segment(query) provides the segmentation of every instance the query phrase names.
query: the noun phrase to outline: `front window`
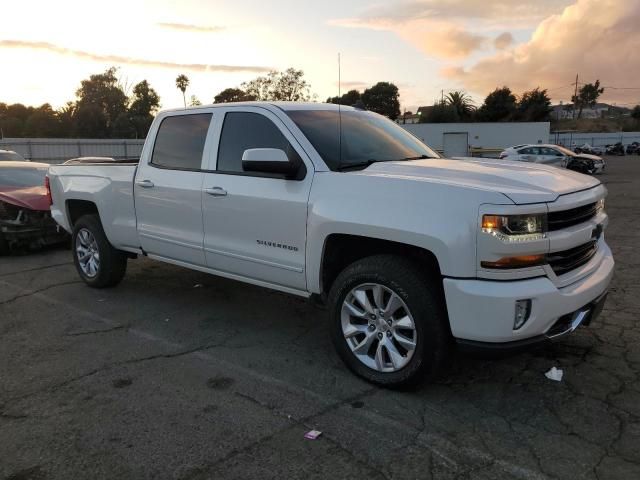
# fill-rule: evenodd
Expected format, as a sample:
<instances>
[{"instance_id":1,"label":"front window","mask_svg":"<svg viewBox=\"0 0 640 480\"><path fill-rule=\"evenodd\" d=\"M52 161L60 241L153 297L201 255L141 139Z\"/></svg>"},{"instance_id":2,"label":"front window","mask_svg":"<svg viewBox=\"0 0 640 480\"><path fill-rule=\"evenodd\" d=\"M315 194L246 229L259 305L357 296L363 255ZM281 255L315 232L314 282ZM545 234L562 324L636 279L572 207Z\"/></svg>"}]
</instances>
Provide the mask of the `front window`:
<instances>
[{"instance_id":1,"label":"front window","mask_svg":"<svg viewBox=\"0 0 640 480\"><path fill-rule=\"evenodd\" d=\"M291 110L286 112L302 131L331 170L341 170L351 168L365 167L371 163L389 161L395 161L424 158L439 158L438 154L405 130L390 120L372 112L346 109L339 112L335 110Z\"/></svg>"},{"instance_id":2,"label":"front window","mask_svg":"<svg viewBox=\"0 0 640 480\"><path fill-rule=\"evenodd\" d=\"M44 186L44 180L48 170L47 168L0 168L0 186L5 187L27 187Z\"/></svg>"}]
</instances>

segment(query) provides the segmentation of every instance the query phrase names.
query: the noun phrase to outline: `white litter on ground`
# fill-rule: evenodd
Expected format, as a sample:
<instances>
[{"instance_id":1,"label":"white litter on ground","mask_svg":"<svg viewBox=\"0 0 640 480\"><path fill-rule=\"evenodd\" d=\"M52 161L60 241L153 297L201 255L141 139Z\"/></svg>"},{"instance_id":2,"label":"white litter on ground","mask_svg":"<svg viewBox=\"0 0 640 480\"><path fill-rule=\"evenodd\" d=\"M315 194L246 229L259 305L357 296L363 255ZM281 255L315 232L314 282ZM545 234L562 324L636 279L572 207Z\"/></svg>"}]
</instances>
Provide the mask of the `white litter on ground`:
<instances>
[{"instance_id":1,"label":"white litter on ground","mask_svg":"<svg viewBox=\"0 0 640 480\"><path fill-rule=\"evenodd\" d=\"M318 438L322 433L321 431L316 430L312 430L306 433L305 433L304 437L307 439L314 440Z\"/></svg>"},{"instance_id":2,"label":"white litter on ground","mask_svg":"<svg viewBox=\"0 0 640 480\"><path fill-rule=\"evenodd\" d=\"M563 374L563 370L561 369L557 369L556 367L552 367L550 370L545 373L546 377L551 380L560 382L562 380Z\"/></svg>"}]
</instances>

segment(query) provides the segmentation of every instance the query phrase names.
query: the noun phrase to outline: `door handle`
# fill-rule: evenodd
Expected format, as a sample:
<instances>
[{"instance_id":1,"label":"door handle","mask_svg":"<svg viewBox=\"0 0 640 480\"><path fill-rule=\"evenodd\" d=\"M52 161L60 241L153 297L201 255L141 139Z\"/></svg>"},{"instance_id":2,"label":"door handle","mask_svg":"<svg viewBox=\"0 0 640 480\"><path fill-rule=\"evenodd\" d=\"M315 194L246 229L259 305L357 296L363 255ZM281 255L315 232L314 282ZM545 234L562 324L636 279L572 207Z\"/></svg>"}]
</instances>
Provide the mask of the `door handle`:
<instances>
[{"instance_id":1,"label":"door handle","mask_svg":"<svg viewBox=\"0 0 640 480\"><path fill-rule=\"evenodd\" d=\"M204 191L208 194L212 196L219 197L225 196L227 195L227 191L220 187L212 187L208 188L205 188Z\"/></svg>"},{"instance_id":2,"label":"door handle","mask_svg":"<svg viewBox=\"0 0 640 480\"><path fill-rule=\"evenodd\" d=\"M148 180L144 179L146 180L137 180L136 183L139 186L143 188L150 188L154 187L154 183L152 181Z\"/></svg>"}]
</instances>

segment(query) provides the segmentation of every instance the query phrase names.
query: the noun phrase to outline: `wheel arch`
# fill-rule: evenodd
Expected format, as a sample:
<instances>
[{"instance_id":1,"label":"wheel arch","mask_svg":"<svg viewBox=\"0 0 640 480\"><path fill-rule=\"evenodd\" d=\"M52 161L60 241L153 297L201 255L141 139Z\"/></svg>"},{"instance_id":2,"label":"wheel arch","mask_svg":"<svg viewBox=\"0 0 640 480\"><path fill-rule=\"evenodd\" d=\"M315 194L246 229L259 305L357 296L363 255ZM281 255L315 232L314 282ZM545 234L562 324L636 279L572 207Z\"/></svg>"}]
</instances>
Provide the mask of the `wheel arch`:
<instances>
[{"instance_id":1,"label":"wheel arch","mask_svg":"<svg viewBox=\"0 0 640 480\"><path fill-rule=\"evenodd\" d=\"M431 250L410 244L371 237L349 234L335 233L327 236L324 242L319 272L320 295L325 299L333 283L341 271L354 262L373 255L386 254L397 255L414 260L424 272L438 278L438 284L442 285L442 273L437 257Z\"/></svg>"}]
</instances>

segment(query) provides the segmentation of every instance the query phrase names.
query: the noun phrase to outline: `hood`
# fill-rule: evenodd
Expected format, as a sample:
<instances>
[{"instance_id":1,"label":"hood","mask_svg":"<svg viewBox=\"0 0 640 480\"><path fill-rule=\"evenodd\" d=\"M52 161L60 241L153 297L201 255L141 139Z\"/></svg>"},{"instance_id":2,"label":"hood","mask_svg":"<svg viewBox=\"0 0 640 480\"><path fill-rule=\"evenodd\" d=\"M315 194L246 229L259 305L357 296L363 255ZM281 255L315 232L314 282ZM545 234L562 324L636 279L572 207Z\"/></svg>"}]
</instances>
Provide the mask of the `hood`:
<instances>
[{"instance_id":1,"label":"hood","mask_svg":"<svg viewBox=\"0 0 640 480\"><path fill-rule=\"evenodd\" d=\"M502 193L517 204L552 202L562 195L593 188L601 183L597 180L582 174L557 167L504 160L471 158L462 160L434 159L394 162L382 162L373 164L364 170L352 173L361 175L388 176L419 181L442 183L481 190Z\"/></svg>"},{"instance_id":2,"label":"hood","mask_svg":"<svg viewBox=\"0 0 640 480\"><path fill-rule=\"evenodd\" d=\"M46 188L43 186L25 187L20 188L14 187L6 187L0 186L0 201L2 201L23 208L40 211L46 211L50 210L49 201Z\"/></svg>"},{"instance_id":3,"label":"hood","mask_svg":"<svg viewBox=\"0 0 640 480\"><path fill-rule=\"evenodd\" d=\"M589 154L583 153L575 155L578 158L582 158L591 160L596 161L602 161L602 159L600 156Z\"/></svg>"}]
</instances>

